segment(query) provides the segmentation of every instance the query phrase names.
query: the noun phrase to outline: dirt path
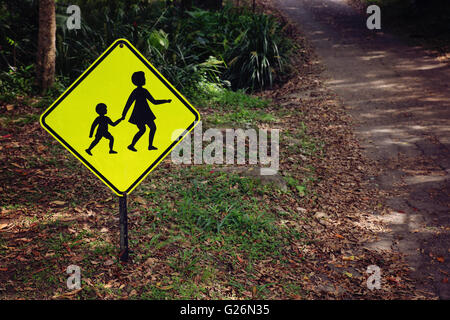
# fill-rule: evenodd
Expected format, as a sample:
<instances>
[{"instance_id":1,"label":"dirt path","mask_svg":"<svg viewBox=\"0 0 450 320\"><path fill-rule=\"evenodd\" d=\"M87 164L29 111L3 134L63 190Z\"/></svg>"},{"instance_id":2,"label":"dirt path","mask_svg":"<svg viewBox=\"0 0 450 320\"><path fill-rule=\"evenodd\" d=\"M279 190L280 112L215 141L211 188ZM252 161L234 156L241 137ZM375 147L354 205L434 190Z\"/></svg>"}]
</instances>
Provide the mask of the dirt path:
<instances>
[{"instance_id":1,"label":"dirt path","mask_svg":"<svg viewBox=\"0 0 450 320\"><path fill-rule=\"evenodd\" d=\"M378 217L385 222L385 230L380 235L380 241L367 245L373 248L387 249L406 254L418 289L432 290L440 299L450 299L448 279L450 272L450 216L449 212L450 176L450 95L449 85L450 67L420 49L408 46L405 42L385 32L376 32L366 29L365 19L342 0L272 0L294 22L298 23L315 49L326 69L324 74L328 86L337 93L355 121L355 132L368 157L377 161L383 171L378 177L367 177L386 193L386 204L389 209Z\"/></svg>"}]
</instances>

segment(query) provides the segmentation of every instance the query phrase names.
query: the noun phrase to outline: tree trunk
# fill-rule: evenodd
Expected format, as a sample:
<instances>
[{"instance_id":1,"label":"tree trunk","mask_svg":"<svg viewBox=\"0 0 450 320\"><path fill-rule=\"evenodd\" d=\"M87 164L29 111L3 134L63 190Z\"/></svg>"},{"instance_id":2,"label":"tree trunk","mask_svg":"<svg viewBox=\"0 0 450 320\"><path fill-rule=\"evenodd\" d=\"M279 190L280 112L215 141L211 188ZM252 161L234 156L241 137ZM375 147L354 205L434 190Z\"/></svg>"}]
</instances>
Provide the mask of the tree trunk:
<instances>
[{"instance_id":1,"label":"tree trunk","mask_svg":"<svg viewBox=\"0 0 450 320\"><path fill-rule=\"evenodd\" d=\"M55 73L56 43L56 30L55 7L55 0L39 0L39 25L38 38L37 61L36 67L37 75L37 82L42 94L45 94L52 85L54 81Z\"/></svg>"}]
</instances>

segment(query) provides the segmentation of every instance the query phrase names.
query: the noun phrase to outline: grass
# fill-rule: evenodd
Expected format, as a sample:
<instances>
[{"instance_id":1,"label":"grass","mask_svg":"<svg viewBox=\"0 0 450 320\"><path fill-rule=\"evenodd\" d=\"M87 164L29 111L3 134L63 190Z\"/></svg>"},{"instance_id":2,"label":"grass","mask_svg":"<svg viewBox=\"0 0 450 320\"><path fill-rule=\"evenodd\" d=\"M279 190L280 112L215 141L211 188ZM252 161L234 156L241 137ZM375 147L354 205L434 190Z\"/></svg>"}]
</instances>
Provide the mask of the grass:
<instances>
[{"instance_id":1,"label":"grass","mask_svg":"<svg viewBox=\"0 0 450 320\"><path fill-rule=\"evenodd\" d=\"M146 206L132 201L129 208L140 213L136 215L130 214L130 247L134 250L132 258L138 266L145 265L148 258L151 262L149 268L156 264L165 266L170 272L150 283L141 283L137 276L132 287L120 289L109 285L104 273L99 273L104 267L105 260L114 259L114 269L122 268L115 257L117 249L115 241L105 233L89 227L78 219L65 221L55 212L48 213L45 219L32 219L28 225L35 225L35 235L32 240L17 248L21 252L28 252L41 258L31 264L9 262L8 269L13 268L14 280L32 288L39 288L39 292L24 291L17 294L38 298L42 293L52 295L62 288L67 278L64 268L74 263L81 267L85 286L90 289L83 291L80 297L88 299L106 295L118 297L127 294L129 298L144 299L193 299L202 298L212 284L223 280L225 269L239 270L244 262L249 279L253 278L254 264L267 259L283 263L286 247L291 242L302 238L302 234L278 223L277 215L269 211L268 206L261 202L258 195L269 196L273 191L248 178L210 171L208 167L187 167L179 170L160 172L172 178L170 184L162 180L144 184L138 195L150 203L158 202L156 206ZM228 285L236 289L236 294L247 292L250 288L237 280L230 279ZM262 298L267 294L267 285L255 284L257 295ZM27 262L36 260L26 255Z\"/></svg>"},{"instance_id":2,"label":"grass","mask_svg":"<svg viewBox=\"0 0 450 320\"><path fill-rule=\"evenodd\" d=\"M247 195L270 192L250 178L244 178L234 175L216 172L210 173L207 168L195 168L193 169L184 169L178 172L174 180L176 182L165 188L164 192L157 194L150 192L150 196L143 194L150 201L156 197L160 198L158 208L154 213L159 221L172 222L177 229L173 230L175 234L181 233L183 237L174 236L160 243L160 247L176 242L186 237L191 239L192 244L199 245L204 250L218 251L223 250L235 253L241 251L251 259L258 259L269 256L278 258L281 254L279 249L287 238L291 236L290 232L275 224L276 217L267 210L268 208L260 204L257 197ZM164 194L177 194L179 199L175 200ZM191 251L183 251L183 255L192 255ZM159 184L155 183L157 190ZM220 248L216 244L220 242ZM279 235L284 233L285 237Z\"/></svg>"},{"instance_id":3,"label":"grass","mask_svg":"<svg viewBox=\"0 0 450 320\"><path fill-rule=\"evenodd\" d=\"M272 114L265 111L273 104L270 100L246 94L244 90L233 91L229 89L220 88L215 85L208 84L203 87L203 90L194 101L197 106L213 111L206 114L205 121L210 125L226 125L239 127L254 126L258 123L269 123L277 121L277 118Z\"/></svg>"},{"instance_id":4,"label":"grass","mask_svg":"<svg viewBox=\"0 0 450 320\"><path fill-rule=\"evenodd\" d=\"M206 121L212 125L234 125L240 127L245 126L249 126L254 125L259 122L263 122L267 123L274 122L278 119L272 115L258 110L259 111L244 109L234 112L223 114L218 114L216 113L206 118Z\"/></svg>"},{"instance_id":5,"label":"grass","mask_svg":"<svg viewBox=\"0 0 450 320\"><path fill-rule=\"evenodd\" d=\"M264 99L246 94L244 90L233 91L228 89L217 89L212 88L208 90L209 94L208 96L204 97L204 101L198 101L201 103L203 102L216 109L224 111L227 110L234 110L234 111L246 109L261 109L265 108L269 106L271 102L270 100Z\"/></svg>"},{"instance_id":6,"label":"grass","mask_svg":"<svg viewBox=\"0 0 450 320\"><path fill-rule=\"evenodd\" d=\"M306 131L306 125L301 121L295 131L286 131L282 138L283 142L287 144L289 152L294 153L298 153L309 156L315 155L316 156L321 156L323 148L323 143L309 136Z\"/></svg>"}]
</instances>

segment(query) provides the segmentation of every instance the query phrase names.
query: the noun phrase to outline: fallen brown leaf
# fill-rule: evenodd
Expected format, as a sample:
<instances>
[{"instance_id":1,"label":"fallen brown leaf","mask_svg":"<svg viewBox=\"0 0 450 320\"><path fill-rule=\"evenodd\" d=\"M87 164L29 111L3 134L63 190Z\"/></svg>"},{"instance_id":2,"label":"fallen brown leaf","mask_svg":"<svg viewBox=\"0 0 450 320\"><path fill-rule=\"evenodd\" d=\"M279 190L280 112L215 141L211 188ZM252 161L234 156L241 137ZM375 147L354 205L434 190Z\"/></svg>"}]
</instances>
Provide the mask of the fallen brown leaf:
<instances>
[{"instance_id":1,"label":"fallen brown leaf","mask_svg":"<svg viewBox=\"0 0 450 320\"><path fill-rule=\"evenodd\" d=\"M105 266L109 266L114 264L114 261L111 259L107 260L104 264Z\"/></svg>"},{"instance_id":2,"label":"fallen brown leaf","mask_svg":"<svg viewBox=\"0 0 450 320\"><path fill-rule=\"evenodd\" d=\"M8 224L0 224L0 230L4 229L8 227Z\"/></svg>"},{"instance_id":3,"label":"fallen brown leaf","mask_svg":"<svg viewBox=\"0 0 450 320\"><path fill-rule=\"evenodd\" d=\"M57 206L62 206L66 204L66 202L57 200L51 202L49 203Z\"/></svg>"},{"instance_id":4,"label":"fallen brown leaf","mask_svg":"<svg viewBox=\"0 0 450 320\"><path fill-rule=\"evenodd\" d=\"M76 294L82 290L82 288L78 289L65 293L57 295L55 295L52 297L53 299L64 298L64 297L67 298L72 296Z\"/></svg>"},{"instance_id":5,"label":"fallen brown leaf","mask_svg":"<svg viewBox=\"0 0 450 320\"><path fill-rule=\"evenodd\" d=\"M347 261L351 261L355 260L355 257L353 256L344 256L343 255L342 260Z\"/></svg>"}]
</instances>

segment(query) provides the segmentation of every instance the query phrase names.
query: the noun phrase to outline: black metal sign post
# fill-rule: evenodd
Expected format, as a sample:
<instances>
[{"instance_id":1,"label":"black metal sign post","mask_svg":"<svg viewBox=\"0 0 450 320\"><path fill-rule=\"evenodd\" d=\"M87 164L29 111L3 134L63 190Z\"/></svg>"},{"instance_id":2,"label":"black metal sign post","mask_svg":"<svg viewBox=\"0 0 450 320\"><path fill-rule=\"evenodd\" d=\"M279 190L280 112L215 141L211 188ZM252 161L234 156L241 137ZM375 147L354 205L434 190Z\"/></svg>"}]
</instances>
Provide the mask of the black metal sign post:
<instances>
[{"instance_id":1,"label":"black metal sign post","mask_svg":"<svg viewBox=\"0 0 450 320\"><path fill-rule=\"evenodd\" d=\"M128 241L128 232L127 209L127 195L124 193L123 195L119 197L119 214L120 236L120 252L119 257L121 261L126 262L128 261L129 254Z\"/></svg>"}]
</instances>

